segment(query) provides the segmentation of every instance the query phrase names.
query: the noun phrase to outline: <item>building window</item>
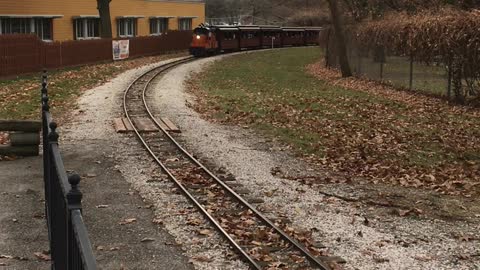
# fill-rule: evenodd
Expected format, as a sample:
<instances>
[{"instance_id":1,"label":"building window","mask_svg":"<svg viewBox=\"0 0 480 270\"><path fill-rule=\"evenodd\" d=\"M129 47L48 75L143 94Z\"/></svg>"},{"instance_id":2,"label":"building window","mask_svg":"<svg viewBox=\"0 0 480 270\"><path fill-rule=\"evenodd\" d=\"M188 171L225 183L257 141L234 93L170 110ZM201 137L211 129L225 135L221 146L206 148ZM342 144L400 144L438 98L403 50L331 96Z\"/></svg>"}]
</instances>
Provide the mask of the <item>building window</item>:
<instances>
[{"instance_id":1,"label":"building window","mask_svg":"<svg viewBox=\"0 0 480 270\"><path fill-rule=\"evenodd\" d=\"M137 33L137 19L135 18L123 18L117 20L117 35L120 37L135 37Z\"/></svg>"},{"instance_id":2,"label":"building window","mask_svg":"<svg viewBox=\"0 0 480 270\"><path fill-rule=\"evenodd\" d=\"M190 18L180 18L178 22L179 26L178 27L179 30L192 30L192 19Z\"/></svg>"},{"instance_id":3,"label":"building window","mask_svg":"<svg viewBox=\"0 0 480 270\"><path fill-rule=\"evenodd\" d=\"M75 19L74 22L74 28L75 38L78 40L99 38L100 36L100 19L96 18L84 18L80 19Z\"/></svg>"},{"instance_id":4,"label":"building window","mask_svg":"<svg viewBox=\"0 0 480 270\"><path fill-rule=\"evenodd\" d=\"M153 35L158 35L162 33L164 33L168 31L168 18L153 18L151 19L150 20L150 34Z\"/></svg>"},{"instance_id":5,"label":"building window","mask_svg":"<svg viewBox=\"0 0 480 270\"><path fill-rule=\"evenodd\" d=\"M52 18L0 18L0 34L28 34L32 33L37 35L40 39L48 41L52 40Z\"/></svg>"}]
</instances>

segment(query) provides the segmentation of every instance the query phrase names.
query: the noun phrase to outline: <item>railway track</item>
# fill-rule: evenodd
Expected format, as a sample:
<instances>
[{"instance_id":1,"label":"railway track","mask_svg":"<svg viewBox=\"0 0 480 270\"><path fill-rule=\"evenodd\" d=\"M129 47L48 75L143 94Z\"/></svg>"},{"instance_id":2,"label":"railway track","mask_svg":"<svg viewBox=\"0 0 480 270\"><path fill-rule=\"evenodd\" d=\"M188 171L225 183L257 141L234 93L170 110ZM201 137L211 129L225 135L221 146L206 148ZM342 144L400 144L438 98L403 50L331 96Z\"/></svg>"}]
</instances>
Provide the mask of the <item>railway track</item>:
<instances>
[{"instance_id":1,"label":"railway track","mask_svg":"<svg viewBox=\"0 0 480 270\"><path fill-rule=\"evenodd\" d=\"M131 124L136 135L146 149L156 162L168 176L237 252L254 269L330 269L329 265L318 257L322 254L307 240L301 243L294 239L292 230L280 221L273 221L269 219L238 194L225 182L215 175L188 152L161 126L163 126L151 112L146 94L152 81L169 70L182 64L193 61L195 58L187 58L157 67L146 72L131 83L125 92L123 104L125 116ZM158 128L157 132L140 132L134 119L138 117L150 118Z\"/></svg>"}]
</instances>

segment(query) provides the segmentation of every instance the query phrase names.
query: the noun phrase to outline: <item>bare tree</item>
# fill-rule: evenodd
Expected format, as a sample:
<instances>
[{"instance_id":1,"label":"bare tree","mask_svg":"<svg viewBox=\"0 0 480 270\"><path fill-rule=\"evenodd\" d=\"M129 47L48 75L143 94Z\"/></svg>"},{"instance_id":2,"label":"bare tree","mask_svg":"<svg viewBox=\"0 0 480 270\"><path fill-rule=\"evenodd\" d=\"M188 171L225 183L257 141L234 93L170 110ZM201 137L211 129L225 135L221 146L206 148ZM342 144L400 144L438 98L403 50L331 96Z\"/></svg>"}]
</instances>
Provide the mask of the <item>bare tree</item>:
<instances>
[{"instance_id":1,"label":"bare tree","mask_svg":"<svg viewBox=\"0 0 480 270\"><path fill-rule=\"evenodd\" d=\"M100 20L100 25L101 23L100 29L100 33L102 38L112 38L112 29L110 11L110 4L111 0L97 0L97 9L99 10Z\"/></svg>"},{"instance_id":2,"label":"bare tree","mask_svg":"<svg viewBox=\"0 0 480 270\"><path fill-rule=\"evenodd\" d=\"M348 77L352 76L352 74L348 60L346 42L345 35L341 17L338 6L337 0L326 0L329 4L332 22L334 30L337 49L339 56L340 67L342 75L342 77Z\"/></svg>"}]
</instances>

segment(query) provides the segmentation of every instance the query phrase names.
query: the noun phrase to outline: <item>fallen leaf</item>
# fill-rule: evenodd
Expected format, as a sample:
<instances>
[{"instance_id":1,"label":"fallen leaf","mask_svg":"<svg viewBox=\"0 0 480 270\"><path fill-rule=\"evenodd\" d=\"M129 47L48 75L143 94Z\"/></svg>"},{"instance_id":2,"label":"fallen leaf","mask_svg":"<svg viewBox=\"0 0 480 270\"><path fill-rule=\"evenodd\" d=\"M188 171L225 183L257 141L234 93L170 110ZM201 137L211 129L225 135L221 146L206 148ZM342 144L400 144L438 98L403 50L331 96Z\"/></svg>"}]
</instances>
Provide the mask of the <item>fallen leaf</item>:
<instances>
[{"instance_id":1,"label":"fallen leaf","mask_svg":"<svg viewBox=\"0 0 480 270\"><path fill-rule=\"evenodd\" d=\"M137 221L137 219L135 218L128 218L130 219L126 219L118 224L123 225L124 225L133 223Z\"/></svg>"},{"instance_id":2,"label":"fallen leaf","mask_svg":"<svg viewBox=\"0 0 480 270\"><path fill-rule=\"evenodd\" d=\"M162 225L163 224L163 220L159 219L160 218L155 218L152 222L155 224Z\"/></svg>"},{"instance_id":3,"label":"fallen leaf","mask_svg":"<svg viewBox=\"0 0 480 270\"><path fill-rule=\"evenodd\" d=\"M377 263L382 263L389 262L389 259L387 258L385 258L377 256L373 256L374 261Z\"/></svg>"},{"instance_id":4,"label":"fallen leaf","mask_svg":"<svg viewBox=\"0 0 480 270\"><path fill-rule=\"evenodd\" d=\"M208 236L212 235L212 232L211 231L207 229L202 229L204 230L200 230L199 233L201 235Z\"/></svg>"},{"instance_id":5,"label":"fallen leaf","mask_svg":"<svg viewBox=\"0 0 480 270\"><path fill-rule=\"evenodd\" d=\"M140 242L144 243L147 242L152 242L156 240L152 238L143 238Z\"/></svg>"},{"instance_id":6,"label":"fallen leaf","mask_svg":"<svg viewBox=\"0 0 480 270\"><path fill-rule=\"evenodd\" d=\"M431 256L425 255L417 255L413 257L415 258L413 259L425 262L431 261L433 258Z\"/></svg>"},{"instance_id":7,"label":"fallen leaf","mask_svg":"<svg viewBox=\"0 0 480 270\"><path fill-rule=\"evenodd\" d=\"M45 254L41 252L36 252L34 253L35 257L36 257L40 260L45 261L50 261L51 259L50 255Z\"/></svg>"},{"instance_id":8,"label":"fallen leaf","mask_svg":"<svg viewBox=\"0 0 480 270\"><path fill-rule=\"evenodd\" d=\"M199 262L212 262L213 260L212 258L205 256L196 256L191 259Z\"/></svg>"}]
</instances>

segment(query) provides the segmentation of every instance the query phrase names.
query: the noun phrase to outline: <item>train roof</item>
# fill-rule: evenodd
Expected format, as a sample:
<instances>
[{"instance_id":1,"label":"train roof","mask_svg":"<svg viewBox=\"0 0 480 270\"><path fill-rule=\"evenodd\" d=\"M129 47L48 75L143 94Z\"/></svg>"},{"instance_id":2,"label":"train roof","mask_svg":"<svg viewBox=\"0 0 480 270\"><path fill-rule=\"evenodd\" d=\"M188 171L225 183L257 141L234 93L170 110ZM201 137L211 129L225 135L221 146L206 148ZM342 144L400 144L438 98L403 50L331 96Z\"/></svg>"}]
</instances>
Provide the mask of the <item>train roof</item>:
<instances>
[{"instance_id":1,"label":"train roof","mask_svg":"<svg viewBox=\"0 0 480 270\"><path fill-rule=\"evenodd\" d=\"M283 27L272 25L201 25L197 28L204 28L212 31L216 30L225 31L255 31L259 30L268 31L278 31L291 32L314 31L319 31L323 29L323 27Z\"/></svg>"},{"instance_id":2,"label":"train roof","mask_svg":"<svg viewBox=\"0 0 480 270\"><path fill-rule=\"evenodd\" d=\"M288 32L301 32L305 31L305 28L303 27L282 27L282 30Z\"/></svg>"},{"instance_id":3,"label":"train roof","mask_svg":"<svg viewBox=\"0 0 480 270\"><path fill-rule=\"evenodd\" d=\"M324 27L305 27L305 30L308 31L320 31L324 29Z\"/></svg>"},{"instance_id":4,"label":"train roof","mask_svg":"<svg viewBox=\"0 0 480 270\"><path fill-rule=\"evenodd\" d=\"M252 31L258 30L262 29L258 26L250 25L246 26L238 26L238 29L242 31Z\"/></svg>"},{"instance_id":5,"label":"train roof","mask_svg":"<svg viewBox=\"0 0 480 270\"><path fill-rule=\"evenodd\" d=\"M281 27L280 26L270 25L261 25L258 27L262 30L278 31L281 31Z\"/></svg>"}]
</instances>

